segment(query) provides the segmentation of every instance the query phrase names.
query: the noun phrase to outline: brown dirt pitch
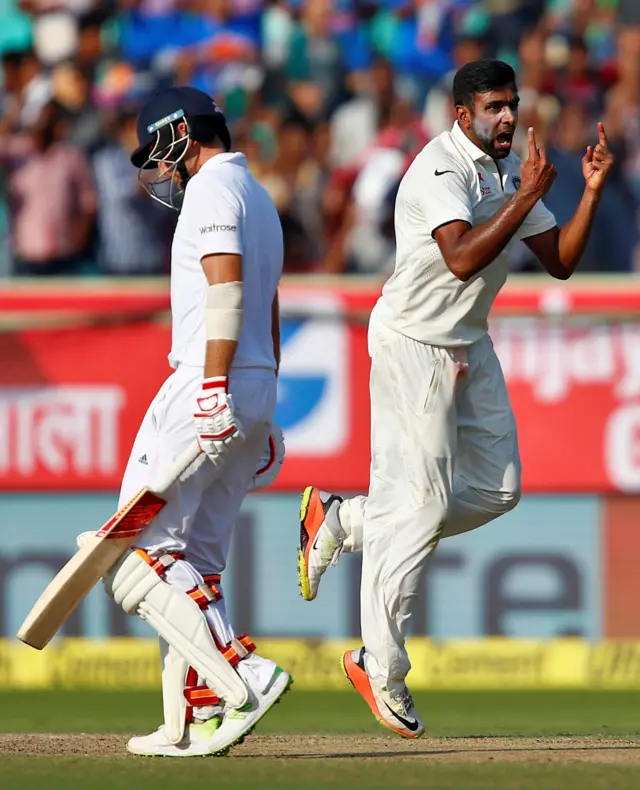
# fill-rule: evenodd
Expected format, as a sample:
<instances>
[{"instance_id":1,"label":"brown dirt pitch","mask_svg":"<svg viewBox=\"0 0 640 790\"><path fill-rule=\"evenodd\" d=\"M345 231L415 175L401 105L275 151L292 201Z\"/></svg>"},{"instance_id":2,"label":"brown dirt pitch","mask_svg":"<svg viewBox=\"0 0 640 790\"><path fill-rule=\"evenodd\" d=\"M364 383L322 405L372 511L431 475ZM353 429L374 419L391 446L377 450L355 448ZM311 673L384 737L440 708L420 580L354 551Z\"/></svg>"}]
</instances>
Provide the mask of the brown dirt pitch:
<instances>
[{"instance_id":1,"label":"brown dirt pitch","mask_svg":"<svg viewBox=\"0 0 640 790\"><path fill-rule=\"evenodd\" d=\"M350 759L367 761L393 759L476 762L599 763L640 765L640 743L637 739L592 737L509 737L441 738L427 737L415 742L402 741L384 736L360 735L329 736L283 735L255 735L233 750L227 759L281 759L300 760L317 758ZM43 756L126 756L126 735L70 734L0 733L0 755Z\"/></svg>"}]
</instances>

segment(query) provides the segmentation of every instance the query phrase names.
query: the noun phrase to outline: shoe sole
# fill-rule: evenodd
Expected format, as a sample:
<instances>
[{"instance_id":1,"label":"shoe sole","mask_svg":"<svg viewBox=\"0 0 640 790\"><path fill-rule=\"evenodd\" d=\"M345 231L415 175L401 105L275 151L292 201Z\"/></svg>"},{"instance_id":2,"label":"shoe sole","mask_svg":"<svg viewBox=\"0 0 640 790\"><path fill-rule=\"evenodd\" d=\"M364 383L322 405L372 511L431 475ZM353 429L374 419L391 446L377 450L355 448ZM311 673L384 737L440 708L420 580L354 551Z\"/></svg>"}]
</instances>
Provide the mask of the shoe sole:
<instances>
[{"instance_id":1,"label":"shoe sole","mask_svg":"<svg viewBox=\"0 0 640 790\"><path fill-rule=\"evenodd\" d=\"M206 751L200 754L188 753L162 754L163 753L143 752L133 751L127 743L127 751L131 754L140 757L157 757L166 759L181 758L180 759L213 756L212 752ZM224 756L230 751L230 746L228 746L215 753L215 756Z\"/></svg>"},{"instance_id":2,"label":"shoe sole","mask_svg":"<svg viewBox=\"0 0 640 790\"><path fill-rule=\"evenodd\" d=\"M414 740L420 737L422 733L418 735L410 735L389 723L380 713L377 705L367 676L353 660L351 657L351 651L347 651L340 659L340 665L343 673L352 686L362 697L368 705L376 720L382 725L404 738ZM354 668L353 676L351 675L347 666L348 661ZM356 680L359 675L363 675L364 678Z\"/></svg>"},{"instance_id":3,"label":"shoe sole","mask_svg":"<svg viewBox=\"0 0 640 790\"><path fill-rule=\"evenodd\" d=\"M172 759L199 758L211 756L224 756L229 752L230 746L220 750L214 754L208 751L200 754L179 753L171 754L137 752L132 750L127 745L127 751L132 755L138 757Z\"/></svg>"},{"instance_id":4,"label":"shoe sole","mask_svg":"<svg viewBox=\"0 0 640 790\"><path fill-rule=\"evenodd\" d=\"M315 597L311 591L306 560L300 544L298 545L298 580L301 596L306 601L312 601ZM308 514L310 499L314 489L314 486L308 486L303 492L300 509L300 521L302 527Z\"/></svg>"},{"instance_id":5,"label":"shoe sole","mask_svg":"<svg viewBox=\"0 0 640 790\"><path fill-rule=\"evenodd\" d=\"M286 685L279 695L264 708L261 716L252 726L241 735L225 747L209 754L213 756L223 756L227 755L230 749L243 743L246 738L252 734L255 728L264 717L269 710L279 703L290 690L293 683L293 678L290 674Z\"/></svg>"}]
</instances>

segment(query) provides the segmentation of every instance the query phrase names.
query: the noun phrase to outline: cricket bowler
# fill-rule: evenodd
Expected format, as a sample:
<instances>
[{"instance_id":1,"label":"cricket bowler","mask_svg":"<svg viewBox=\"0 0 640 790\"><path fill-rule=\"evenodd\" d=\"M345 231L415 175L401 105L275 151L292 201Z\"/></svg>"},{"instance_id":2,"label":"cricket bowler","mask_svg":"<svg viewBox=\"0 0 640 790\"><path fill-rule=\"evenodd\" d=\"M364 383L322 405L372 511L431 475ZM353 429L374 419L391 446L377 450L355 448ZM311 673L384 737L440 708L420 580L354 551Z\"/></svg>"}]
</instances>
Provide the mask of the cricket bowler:
<instances>
[{"instance_id":1,"label":"cricket bowler","mask_svg":"<svg viewBox=\"0 0 640 790\"><path fill-rule=\"evenodd\" d=\"M372 312L369 325L371 428L371 465L368 497L345 499L308 486L302 500L298 571L302 596L309 601L316 596L321 575L344 552L363 551L361 590L361 625L363 646L343 654L343 671L379 721L403 737L418 738L425 729L404 681L410 668L405 639L426 561L441 539L480 527L515 507L521 496L521 472L516 426L502 371L488 334L488 313L508 274L507 244L514 238L522 239L552 277L566 281L579 264L613 160L602 124L598 124L598 143L587 148L582 164L585 186L579 205L569 222L561 229L542 201L557 175L530 127L528 131L528 159L522 162L510 149L518 120L519 98L513 69L501 61L487 60L465 64L454 76L453 95L457 119L452 129L429 142L411 164L400 185L395 207L396 266Z\"/></svg>"},{"instance_id":2,"label":"cricket bowler","mask_svg":"<svg viewBox=\"0 0 640 790\"><path fill-rule=\"evenodd\" d=\"M172 344L169 361L174 370L149 406L134 443L120 491L121 505L142 487L147 485L197 438L203 454L170 489L166 506L103 580L108 592L126 612L143 617L160 635L164 723L155 733L130 739L127 750L136 754L176 757L220 754L239 741L286 691L292 678L273 662L259 656L249 635L236 635L227 617L220 578L226 563L234 523L247 490L273 482L285 451L280 431L273 423L280 352L278 290L283 264L283 238L278 213L266 190L250 174L244 154L234 153L224 115L208 95L191 87L175 87L155 95L141 108L137 124L139 145L130 158L152 198L180 212L171 251ZM144 375L144 360L140 360L140 375Z\"/></svg>"}]
</instances>

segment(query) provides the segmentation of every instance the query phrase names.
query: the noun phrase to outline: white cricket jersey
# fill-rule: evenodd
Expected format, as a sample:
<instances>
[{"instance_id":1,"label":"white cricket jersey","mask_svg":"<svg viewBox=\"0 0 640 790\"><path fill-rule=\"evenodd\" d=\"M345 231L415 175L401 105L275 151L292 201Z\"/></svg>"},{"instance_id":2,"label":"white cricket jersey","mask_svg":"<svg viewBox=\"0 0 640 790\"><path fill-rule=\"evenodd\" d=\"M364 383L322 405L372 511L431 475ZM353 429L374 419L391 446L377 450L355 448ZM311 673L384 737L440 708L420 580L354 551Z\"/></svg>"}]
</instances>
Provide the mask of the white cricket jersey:
<instances>
[{"instance_id":1,"label":"white cricket jersey","mask_svg":"<svg viewBox=\"0 0 640 790\"><path fill-rule=\"evenodd\" d=\"M222 153L209 160L188 182L172 245L171 272L172 345L169 361L174 368L181 364L204 366L206 343L204 316L208 285L200 259L210 254L221 253L242 255L244 315L232 370L251 368L276 370L271 329L271 309L283 268L283 242L281 224L277 211L267 191L256 181L248 170L245 156L240 153Z\"/></svg>"},{"instance_id":2,"label":"white cricket jersey","mask_svg":"<svg viewBox=\"0 0 640 790\"><path fill-rule=\"evenodd\" d=\"M504 159L496 161L484 153L467 138L456 122L452 130L443 133L428 143L411 164L400 185L395 205L396 260L394 273L386 283L375 309L377 318L390 328L423 343L444 346L465 346L477 341L487 332L488 315L497 294L505 282L508 271L508 254L506 249L490 264L465 283L460 281L448 268L433 234L437 228L454 220L463 220L475 227L491 219L513 195L520 185L520 158L512 152ZM516 233L516 238L522 239L543 233L556 225L555 217L539 200Z\"/></svg>"}]
</instances>

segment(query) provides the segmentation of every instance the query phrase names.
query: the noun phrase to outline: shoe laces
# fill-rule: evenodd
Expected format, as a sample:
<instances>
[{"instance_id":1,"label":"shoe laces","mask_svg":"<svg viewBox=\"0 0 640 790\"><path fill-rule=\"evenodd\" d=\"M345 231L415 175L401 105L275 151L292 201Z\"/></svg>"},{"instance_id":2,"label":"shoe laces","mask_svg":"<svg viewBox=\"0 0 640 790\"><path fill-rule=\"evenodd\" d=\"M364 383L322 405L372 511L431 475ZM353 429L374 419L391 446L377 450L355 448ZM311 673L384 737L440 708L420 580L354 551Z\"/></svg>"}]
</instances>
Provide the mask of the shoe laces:
<instances>
[{"instance_id":1,"label":"shoe laces","mask_svg":"<svg viewBox=\"0 0 640 790\"><path fill-rule=\"evenodd\" d=\"M341 550L341 543L338 541L331 534L331 537L324 537L320 543L320 552L321 562L325 565L331 564L333 567L337 564Z\"/></svg>"},{"instance_id":2,"label":"shoe laces","mask_svg":"<svg viewBox=\"0 0 640 790\"><path fill-rule=\"evenodd\" d=\"M414 706L414 703L411 695L408 689L405 688L404 690L393 695L392 694L392 699L403 708L403 712L408 715Z\"/></svg>"}]
</instances>

